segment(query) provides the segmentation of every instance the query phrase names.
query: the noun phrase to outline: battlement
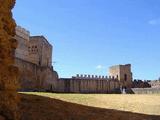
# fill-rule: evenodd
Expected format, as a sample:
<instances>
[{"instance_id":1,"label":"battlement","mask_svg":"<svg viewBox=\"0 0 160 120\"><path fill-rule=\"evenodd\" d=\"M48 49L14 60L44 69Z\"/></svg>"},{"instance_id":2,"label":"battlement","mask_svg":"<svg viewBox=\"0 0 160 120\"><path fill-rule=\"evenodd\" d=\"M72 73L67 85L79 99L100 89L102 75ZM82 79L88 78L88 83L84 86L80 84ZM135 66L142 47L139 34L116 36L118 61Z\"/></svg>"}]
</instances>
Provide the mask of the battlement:
<instances>
[{"instance_id":1,"label":"battlement","mask_svg":"<svg viewBox=\"0 0 160 120\"><path fill-rule=\"evenodd\" d=\"M30 32L29 31L25 29L20 26L16 26L16 35L21 37L26 40L29 40L30 34Z\"/></svg>"},{"instance_id":2,"label":"battlement","mask_svg":"<svg viewBox=\"0 0 160 120\"><path fill-rule=\"evenodd\" d=\"M79 74L75 75L77 76L72 76L73 79L94 79L107 80L116 80L119 79L113 76L107 76L97 75L93 75Z\"/></svg>"}]
</instances>

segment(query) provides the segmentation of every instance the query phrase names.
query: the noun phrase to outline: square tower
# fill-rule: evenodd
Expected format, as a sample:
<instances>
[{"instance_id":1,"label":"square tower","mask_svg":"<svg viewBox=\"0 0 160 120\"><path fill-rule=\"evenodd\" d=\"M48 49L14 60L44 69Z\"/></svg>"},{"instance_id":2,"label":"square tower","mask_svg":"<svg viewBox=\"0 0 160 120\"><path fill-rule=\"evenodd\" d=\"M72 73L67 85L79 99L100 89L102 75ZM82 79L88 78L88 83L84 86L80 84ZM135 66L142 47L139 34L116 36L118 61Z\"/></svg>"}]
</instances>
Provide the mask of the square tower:
<instances>
[{"instance_id":1,"label":"square tower","mask_svg":"<svg viewBox=\"0 0 160 120\"><path fill-rule=\"evenodd\" d=\"M124 65L119 65L111 66L109 69L109 74L110 76L114 76L116 79L117 77L120 82L121 87L130 88L132 84L132 75L131 68L131 64L126 64Z\"/></svg>"},{"instance_id":2,"label":"square tower","mask_svg":"<svg viewBox=\"0 0 160 120\"><path fill-rule=\"evenodd\" d=\"M40 66L47 67L52 67L52 46L47 40L44 36L30 36L29 44L28 51L29 49L29 54L30 62L34 63Z\"/></svg>"}]
</instances>

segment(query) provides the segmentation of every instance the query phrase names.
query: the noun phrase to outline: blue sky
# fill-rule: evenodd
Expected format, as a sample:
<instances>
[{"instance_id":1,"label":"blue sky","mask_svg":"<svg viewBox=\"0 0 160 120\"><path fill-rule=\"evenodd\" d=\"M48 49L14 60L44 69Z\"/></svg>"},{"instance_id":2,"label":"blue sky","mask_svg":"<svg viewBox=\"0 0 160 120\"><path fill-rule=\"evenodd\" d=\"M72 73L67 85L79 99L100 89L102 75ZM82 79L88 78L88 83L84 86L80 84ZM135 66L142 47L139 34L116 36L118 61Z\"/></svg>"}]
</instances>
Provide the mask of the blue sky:
<instances>
[{"instance_id":1,"label":"blue sky","mask_svg":"<svg viewBox=\"0 0 160 120\"><path fill-rule=\"evenodd\" d=\"M54 69L58 72L60 77L70 77L77 74L77 73L81 74L108 75L108 67L118 64L125 64L132 63L132 70L134 78L145 79L157 79L160 75L160 31L160 0L39 0L17 0L15 8L13 10L13 14L17 24L27 29L31 32L31 35L44 35L53 46L53 63Z\"/></svg>"}]
</instances>

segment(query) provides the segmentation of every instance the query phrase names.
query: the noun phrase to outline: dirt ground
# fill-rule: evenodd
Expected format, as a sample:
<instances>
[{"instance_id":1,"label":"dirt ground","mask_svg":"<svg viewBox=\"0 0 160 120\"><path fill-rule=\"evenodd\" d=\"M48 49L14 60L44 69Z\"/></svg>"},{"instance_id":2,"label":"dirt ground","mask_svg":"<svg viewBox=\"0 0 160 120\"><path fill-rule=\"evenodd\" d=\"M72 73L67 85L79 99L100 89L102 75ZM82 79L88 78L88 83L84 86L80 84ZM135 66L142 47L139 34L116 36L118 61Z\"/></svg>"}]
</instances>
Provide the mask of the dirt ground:
<instances>
[{"instance_id":1,"label":"dirt ground","mask_svg":"<svg viewBox=\"0 0 160 120\"><path fill-rule=\"evenodd\" d=\"M22 116L22 120L160 120L160 116L156 115L148 115L135 113L123 111L114 110L110 109L106 109L102 108L85 106L86 105L80 105L75 103L71 103L56 99L52 98L34 95L24 94L20 94L21 98L21 100L20 107Z\"/></svg>"}]
</instances>

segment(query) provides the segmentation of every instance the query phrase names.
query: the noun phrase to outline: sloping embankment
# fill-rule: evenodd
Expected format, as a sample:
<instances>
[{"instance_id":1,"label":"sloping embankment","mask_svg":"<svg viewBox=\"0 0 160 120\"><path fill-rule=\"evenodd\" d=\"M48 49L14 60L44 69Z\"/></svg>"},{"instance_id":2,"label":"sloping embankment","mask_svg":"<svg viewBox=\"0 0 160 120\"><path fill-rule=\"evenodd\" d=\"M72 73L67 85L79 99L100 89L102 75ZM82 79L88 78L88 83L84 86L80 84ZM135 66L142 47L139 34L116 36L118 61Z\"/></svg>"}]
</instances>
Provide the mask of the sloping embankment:
<instances>
[{"instance_id":1,"label":"sloping embankment","mask_svg":"<svg viewBox=\"0 0 160 120\"><path fill-rule=\"evenodd\" d=\"M160 120L160 116L156 116L140 114L128 112L119 111L115 110L98 108L94 107L90 107L72 103L66 102L59 100L51 98L45 97L40 96L30 95L21 94L21 102L20 106L22 114L22 120Z\"/></svg>"}]
</instances>

